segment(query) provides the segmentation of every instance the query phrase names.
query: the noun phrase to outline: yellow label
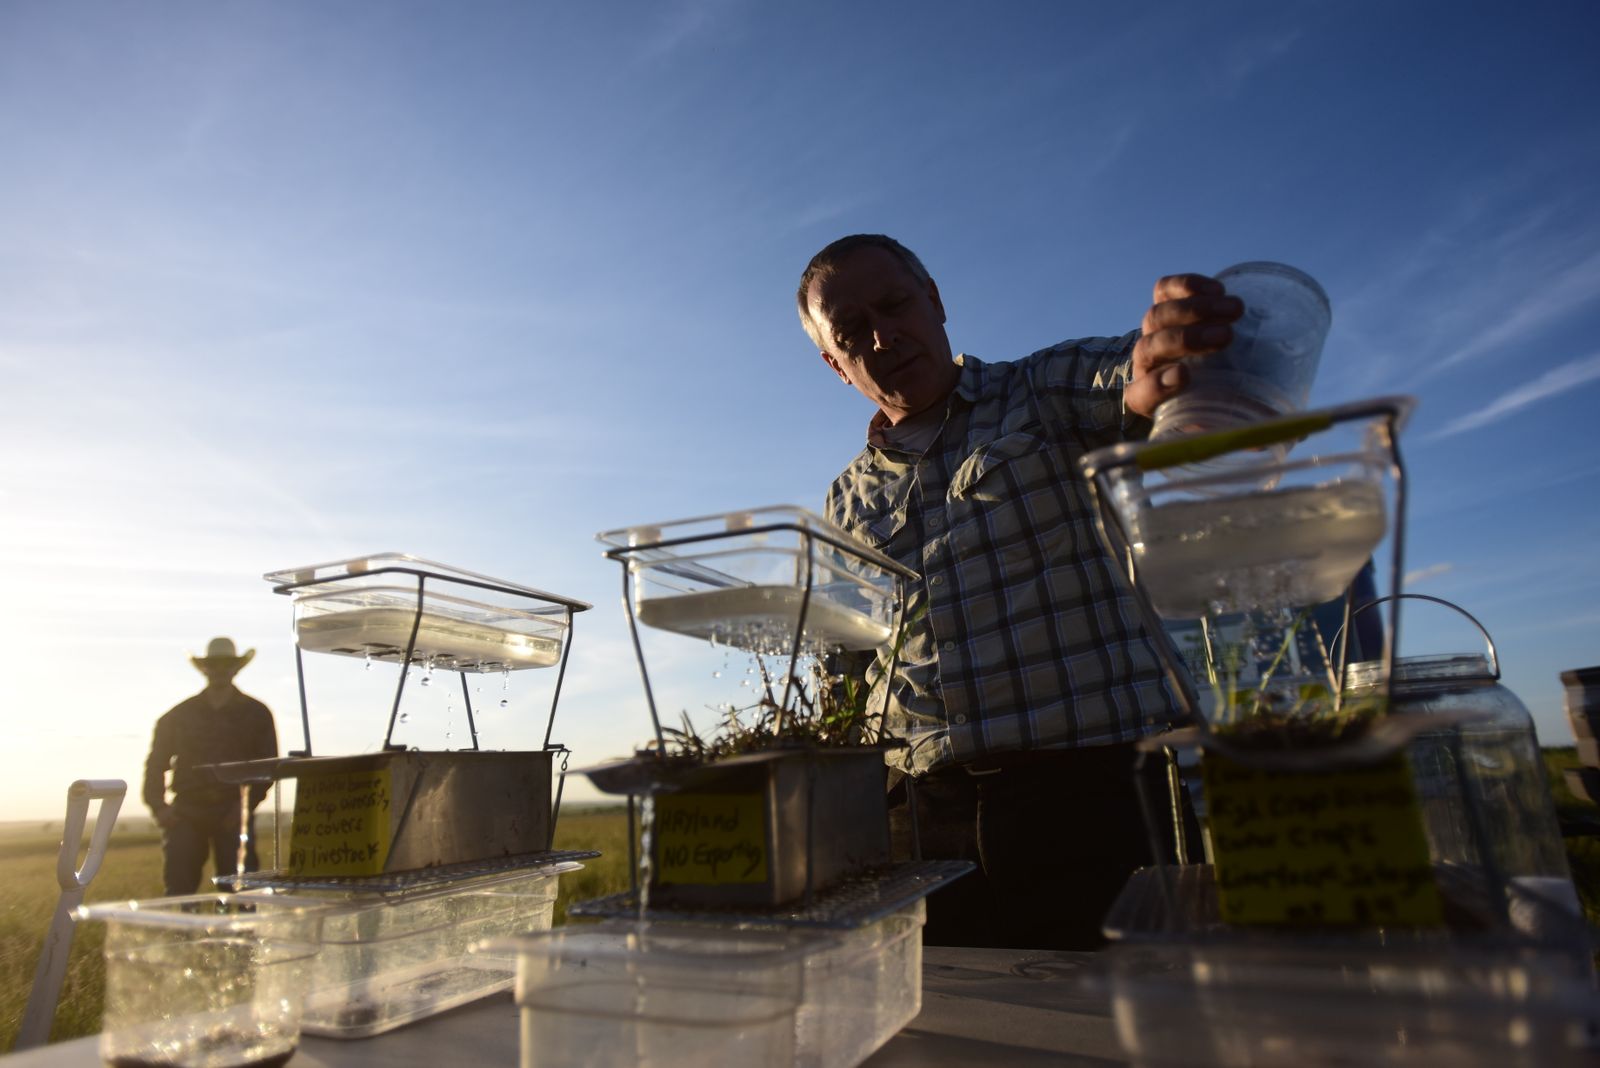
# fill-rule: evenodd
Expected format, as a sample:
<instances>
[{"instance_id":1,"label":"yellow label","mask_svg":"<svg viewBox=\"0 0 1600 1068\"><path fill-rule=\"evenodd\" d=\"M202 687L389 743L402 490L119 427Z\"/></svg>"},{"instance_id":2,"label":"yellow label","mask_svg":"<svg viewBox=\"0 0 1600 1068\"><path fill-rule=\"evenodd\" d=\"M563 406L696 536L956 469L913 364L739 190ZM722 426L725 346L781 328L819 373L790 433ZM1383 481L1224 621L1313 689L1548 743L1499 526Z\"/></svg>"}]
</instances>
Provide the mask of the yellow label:
<instances>
[{"instance_id":1,"label":"yellow label","mask_svg":"<svg viewBox=\"0 0 1600 1068\"><path fill-rule=\"evenodd\" d=\"M764 883L768 878L767 843L764 798L762 794L692 794L670 793L656 796L653 833L657 883L697 884Z\"/></svg>"},{"instance_id":2,"label":"yellow label","mask_svg":"<svg viewBox=\"0 0 1600 1068\"><path fill-rule=\"evenodd\" d=\"M301 776L297 783L289 856L289 872L299 875L358 876L381 874L390 848L390 770L380 769L367 772L340 771Z\"/></svg>"},{"instance_id":3,"label":"yellow label","mask_svg":"<svg viewBox=\"0 0 1600 1068\"><path fill-rule=\"evenodd\" d=\"M1315 926L1437 926L1443 923L1442 904L1433 875L1421 812L1407 762L1402 753L1371 767L1312 773L1267 772L1241 766L1209 752L1203 758L1204 789L1222 920L1228 923Z\"/></svg>"}]
</instances>

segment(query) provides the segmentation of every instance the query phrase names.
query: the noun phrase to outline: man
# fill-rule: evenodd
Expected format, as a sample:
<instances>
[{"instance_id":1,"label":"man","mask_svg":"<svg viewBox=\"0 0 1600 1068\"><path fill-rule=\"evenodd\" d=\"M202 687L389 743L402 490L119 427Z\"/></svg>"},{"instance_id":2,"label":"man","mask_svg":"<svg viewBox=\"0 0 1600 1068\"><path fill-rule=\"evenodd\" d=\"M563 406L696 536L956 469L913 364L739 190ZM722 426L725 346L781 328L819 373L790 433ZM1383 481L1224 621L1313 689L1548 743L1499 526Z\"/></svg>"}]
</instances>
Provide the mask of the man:
<instances>
[{"instance_id":1,"label":"man","mask_svg":"<svg viewBox=\"0 0 1600 1068\"><path fill-rule=\"evenodd\" d=\"M177 705L158 720L145 772L143 798L163 832L165 894L192 894L198 889L207 854L213 855L215 873L233 872L236 868L241 834L240 788L219 783L197 766L277 756L274 719L265 705L237 690L232 681L255 654L253 649L239 656L231 638L213 638L204 657L191 657L191 662L209 680L203 691ZM245 870L257 869L252 816L247 827ZM265 795L267 786L250 786L249 804L252 811ZM172 801L167 803L167 774L170 769Z\"/></svg>"},{"instance_id":2,"label":"man","mask_svg":"<svg viewBox=\"0 0 1600 1068\"><path fill-rule=\"evenodd\" d=\"M910 592L899 676L886 681L881 660L866 667L874 708L890 686L889 731L911 743L896 759L899 771L915 775L923 856L976 860L980 869L931 898L926 940L933 944L1089 948L1100 945L1099 923L1130 873L1152 860L1135 790L1135 741L1165 725L1176 707L1125 580L1095 534L1092 499L1076 468L1076 458L1095 447L1145 435L1155 407L1187 384L1186 360L1226 347L1244 306L1213 279L1190 274L1162 278L1137 333L1065 342L1009 364L952 356L939 288L914 254L884 235L855 235L836 241L812 258L796 294L802 323L832 371L876 406L863 451L834 482L826 498L828 518L923 576ZM890 812L898 855L909 854L911 821L903 802ZM1143 770L1153 788L1164 782L1164 768L1153 762Z\"/></svg>"}]
</instances>

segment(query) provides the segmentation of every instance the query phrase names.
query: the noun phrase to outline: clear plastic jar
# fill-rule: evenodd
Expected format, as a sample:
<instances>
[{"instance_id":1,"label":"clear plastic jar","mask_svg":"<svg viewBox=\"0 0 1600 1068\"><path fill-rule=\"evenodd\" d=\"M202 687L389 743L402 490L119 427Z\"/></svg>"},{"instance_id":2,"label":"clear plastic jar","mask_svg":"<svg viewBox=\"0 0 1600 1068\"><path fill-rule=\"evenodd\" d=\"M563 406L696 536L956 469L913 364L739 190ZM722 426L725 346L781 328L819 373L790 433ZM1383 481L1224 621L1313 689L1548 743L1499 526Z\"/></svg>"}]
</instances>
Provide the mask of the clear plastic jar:
<instances>
[{"instance_id":1,"label":"clear plastic jar","mask_svg":"<svg viewBox=\"0 0 1600 1068\"><path fill-rule=\"evenodd\" d=\"M1245 304L1244 315L1233 324L1233 340L1223 351L1187 362L1191 382L1186 390L1163 403L1155 413L1150 438L1157 441L1176 435L1210 432L1292 413L1305 408L1331 321L1331 307L1327 295L1314 278L1289 265L1267 261L1252 261L1225 268L1214 277Z\"/></svg>"}]
</instances>

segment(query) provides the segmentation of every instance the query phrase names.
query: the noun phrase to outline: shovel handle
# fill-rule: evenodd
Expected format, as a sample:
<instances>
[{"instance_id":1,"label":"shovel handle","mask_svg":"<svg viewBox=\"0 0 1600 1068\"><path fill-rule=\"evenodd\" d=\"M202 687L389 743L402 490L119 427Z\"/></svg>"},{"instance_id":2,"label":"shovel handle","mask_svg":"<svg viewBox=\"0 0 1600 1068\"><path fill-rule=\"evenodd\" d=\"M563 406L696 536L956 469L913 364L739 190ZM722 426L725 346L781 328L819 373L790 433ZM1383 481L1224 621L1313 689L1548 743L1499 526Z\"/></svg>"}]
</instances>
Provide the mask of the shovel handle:
<instances>
[{"instance_id":1,"label":"shovel handle","mask_svg":"<svg viewBox=\"0 0 1600 1068\"><path fill-rule=\"evenodd\" d=\"M77 780L69 787L67 812L57 870L58 884L63 891L86 888L97 873L104 856L112 830L126 794L126 783L121 780ZM101 800L88 850L81 868L77 867L77 849L82 837L90 800Z\"/></svg>"}]
</instances>

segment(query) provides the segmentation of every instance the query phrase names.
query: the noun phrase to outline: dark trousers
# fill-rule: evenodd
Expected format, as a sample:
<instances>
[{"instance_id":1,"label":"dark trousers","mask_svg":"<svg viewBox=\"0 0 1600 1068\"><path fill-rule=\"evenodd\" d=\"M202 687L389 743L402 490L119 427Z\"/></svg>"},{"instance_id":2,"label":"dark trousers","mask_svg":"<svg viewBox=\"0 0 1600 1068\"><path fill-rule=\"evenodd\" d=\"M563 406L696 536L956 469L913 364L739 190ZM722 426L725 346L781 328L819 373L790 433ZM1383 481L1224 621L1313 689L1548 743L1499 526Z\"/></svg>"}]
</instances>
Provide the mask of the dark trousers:
<instances>
[{"instance_id":1,"label":"dark trousers","mask_svg":"<svg viewBox=\"0 0 1600 1068\"><path fill-rule=\"evenodd\" d=\"M1146 790L1164 859L1173 860L1172 810L1164 755L1150 753L1136 781L1136 747L1129 745L1021 752L934 772L916 782L917 819L923 859L967 859L979 867L930 895L924 942L935 945L1082 950L1102 947L1101 922L1132 872L1152 862L1151 839L1142 816L1137 789ZM890 822L895 859L911 859L912 821L902 782L891 796ZM1199 828L1185 800L1183 808L1189 844L1198 850Z\"/></svg>"},{"instance_id":2,"label":"dark trousers","mask_svg":"<svg viewBox=\"0 0 1600 1068\"><path fill-rule=\"evenodd\" d=\"M238 808L227 810L197 810L181 812L177 823L163 830L163 874L166 896L193 895L199 888L203 869L208 856L214 859L213 874L224 874L236 871L239 842ZM252 871L258 868L252 814L244 870Z\"/></svg>"}]
</instances>

